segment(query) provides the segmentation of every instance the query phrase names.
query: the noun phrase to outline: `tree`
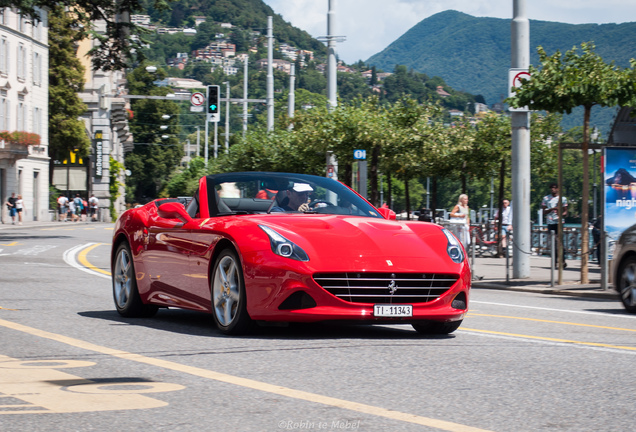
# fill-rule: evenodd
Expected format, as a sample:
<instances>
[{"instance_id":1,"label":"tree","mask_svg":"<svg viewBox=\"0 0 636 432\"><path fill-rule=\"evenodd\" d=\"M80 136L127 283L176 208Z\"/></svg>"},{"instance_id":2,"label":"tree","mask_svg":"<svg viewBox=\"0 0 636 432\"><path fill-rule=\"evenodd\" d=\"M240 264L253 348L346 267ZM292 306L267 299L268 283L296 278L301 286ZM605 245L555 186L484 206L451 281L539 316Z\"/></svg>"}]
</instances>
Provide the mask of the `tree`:
<instances>
[{"instance_id":1,"label":"tree","mask_svg":"<svg viewBox=\"0 0 636 432\"><path fill-rule=\"evenodd\" d=\"M514 96L506 101L514 107L528 106L532 110L544 110L549 112L570 113L577 106L584 106L582 154L583 176L581 220L582 245L581 250L581 283L588 284L588 264L589 242L588 224L589 178L589 159L588 152L590 131L589 126L590 113L593 106L636 105L636 75L633 69L636 62L632 59L632 69L621 69L612 63L608 64L594 52L595 45L590 42L581 44L582 55L578 54L576 47L566 52L564 57L559 51L549 57L542 47L538 47L541 69L530 66L530 79L521 79L521 86L514 89Z\"/></svg>"},{"instance_id":2,"label":"tree","mask_svg":"<svg viewBox=\"0 0 636 432\"><path fill-rule=\"evenodd\" d=\"M179 105L173 101L158 99L139 99L132 102L134 116L130 123L130 128L135 140L134 150L125 155L126 168L133 173L127 180L127 198L142 202L158 197L171 173L179 163L183 155L183 142L178 138L181 131L179 123ZM130 94L137 94L159 96L164 96L170 91L165 87L158 87L153 84L153 80L163 77L165 73L161 68L154 74L148 73L143 65L128 74L128 87ZM166 130L162 133L161 126L167 126ZM171 117L167 119L163 119L164 114Z\"/></svg>"},{"instance_id":3,"label":"tree","mask_svg":"<svg viewBox=\"0 0 636 432\"><path fill-rule=\"evenodd\" d=\"M147 1L139 0L0 0L0 7L14 7L18 9L25 15L36 21L40 21L40 14L39 10L44 8L53 10L57 7L71 9L75 17L72 22L83 25L77 27L81 35L81 39L92 36L99 42L89 53L92 59L93 70L123 70L129 64L129 60L134 56L140 59L143 42L143 29L129 22L128 18L130 14L142 12ZM167 9L169 3L175 0L152 0L154 5L155 9ZM94 23L102 19L106 24L104 35L96 34Z\"/></svg>"},{"instance_id":4,"label":"tree","mask_svg":"<svg viewBox=\"0 0 636 432\"><path fill-rule=\"evenodd\" d=\"M84 68L76 55L75 43L80 35L71 18L60 6L52 7L49 19L49 150L51 168L49 172L52 180L54 161L67 156L72 151L83 157L88 155L90 147L90 141L85 131L85 124L78 118L88 109L76 93L83 91L84 83Z\"/></svg>"}]
</instances>

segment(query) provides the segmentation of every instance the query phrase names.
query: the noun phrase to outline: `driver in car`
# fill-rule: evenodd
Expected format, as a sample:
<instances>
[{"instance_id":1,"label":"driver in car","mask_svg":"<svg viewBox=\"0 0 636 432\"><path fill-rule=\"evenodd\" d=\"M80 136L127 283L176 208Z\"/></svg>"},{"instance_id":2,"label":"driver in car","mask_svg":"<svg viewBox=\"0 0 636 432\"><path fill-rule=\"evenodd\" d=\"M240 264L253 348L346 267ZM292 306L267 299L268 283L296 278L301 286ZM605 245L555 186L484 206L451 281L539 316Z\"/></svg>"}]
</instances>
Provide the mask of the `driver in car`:
<instances>
[{"instance_id":1,"label":"driver in car","mask_svg":"<svg viewBox=\"0 0 636 432\"><path fill-rule=\"evenodd\" d=\"M309 184L303 183L295 183L292 189L286 191L287 193L287 197L287 202L282 205L282 208L286 211L296 211L305 212L310 210L309 203L309 194L313 192L313 188Z\"/></svg>"}]
</instances>

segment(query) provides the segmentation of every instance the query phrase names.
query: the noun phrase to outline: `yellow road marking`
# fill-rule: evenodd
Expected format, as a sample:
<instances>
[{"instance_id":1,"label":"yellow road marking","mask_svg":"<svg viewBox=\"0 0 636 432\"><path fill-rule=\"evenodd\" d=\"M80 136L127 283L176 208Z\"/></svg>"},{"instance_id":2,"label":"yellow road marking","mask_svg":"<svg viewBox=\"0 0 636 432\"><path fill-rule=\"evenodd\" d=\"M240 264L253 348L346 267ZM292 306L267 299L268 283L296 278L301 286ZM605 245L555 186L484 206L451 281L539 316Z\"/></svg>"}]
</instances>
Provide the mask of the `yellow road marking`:
<instances>
[{"instance_id":1,"label":"yellow road marking","mask_svg":"<svg viewBox=\"0 0 636 432\"><path fill-rule=\"evenodd\" d=\"M599 343L578 341L556 338L543 337L539 336L527 335L503 332L475 329L467 328L462 326L461 330L470 332L491 334L538 340L564 343L587 346L599 347L616 349L623 350L636 351L636 347L623 346Z\"/></svg>"},{"instance_id":2,"label":"yellow road marking","mask_svg":"<svg viewBox=\"0 0 636 432\"><path fill-rule=\"evenodd\" d=\"M17 241L12 242L7 244L0 244L0 246L15 246L19 244Z\"/></svg>"},{"instance_id":3,"label":"yellow road marking","mask_svg":"<svg viewBox=\"0 0 636 432\"><path fill-rule=\"evenodd\" d=\"M488 317L503 318L521 320L539 322L558 324L567 325L596 328L603 329L616 330L623 331L636 332L636 329L621 328L615 327L594 325L590 324L584 324L571 322L567 322L548 320L531 318L500 315L484 314L469 313L468 317L469 316L477 316Z\"/></svg>"},{"instance_id":4,"label":"yellow road marking","mask_svg":"<svg viewBox=\"0 0 636 432\"><path fill-rule=\"evenodd\" d=\"M12 309L8 308L0 307L0 310L4 310L17 311L17 309Z\"/></svg>"},{"instance_id":5,"label":"yellow road marking","mask_svg":"<svg viewBox=\"0 0 636 432\"><path fill-rule=\"evenodd\" d=\"M181 364L97 345L92 343L0 319L0 326L83 349L115 357L171 370L221 382L291 398L376 416L425 426L453 432L486 432L486 430L451 422L410 414L374 406L340 399L302 391L245 378L238 377L201 368Z\"/></svg>"},{"instance_id":6,"label":"yellow road marking","mask_svg":"<svg viewBox=\"0 0 636 432\"><path fill-rule=\"evenodd\" d=\"M23 361L0 355L0 415L13 414L58 413L72 413L156 408L166 406L167 402L145 396L141 394L180 390L186 387L177 384L137 381L139 382L98 382L86 379L57 370L63 368L73 368L93 366L93 362L69 360L49 360ZM15 403L2 404L3 398L22 401L19 405Z\"/></svg>"},{"instance_id":7,"label":"yellow road marking","mask_svg":"<svg viewBox=\"0 0 636 432\"><path fill-rule=\"evenodd\" d=\"M87 268L94 271L110 276L111 272L98 268L89 262L86 256L89 252L98 246L102 245L106 245L106 243L96 243L82 250L78 255L78 261Z\"/></svg>"}]
</instances>

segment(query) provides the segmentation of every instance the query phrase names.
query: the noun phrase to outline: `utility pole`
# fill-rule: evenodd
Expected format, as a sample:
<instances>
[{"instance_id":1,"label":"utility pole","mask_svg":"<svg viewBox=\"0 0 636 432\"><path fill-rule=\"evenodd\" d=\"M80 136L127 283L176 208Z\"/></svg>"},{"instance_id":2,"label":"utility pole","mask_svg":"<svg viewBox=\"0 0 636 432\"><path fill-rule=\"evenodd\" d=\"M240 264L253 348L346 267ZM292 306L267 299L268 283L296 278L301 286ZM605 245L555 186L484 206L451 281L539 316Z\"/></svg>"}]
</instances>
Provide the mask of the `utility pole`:
<instances>
[{"instance_id":1,"label":"utility pole","mask_svg":"<svg viewBox=\"0 0 636 432\"><path fill-rule=\"evenodd\" d=\"M273 31L272 16L268 16L267 41L268 39L268 54L267 77L267 129L269 133L274 130L274 88L273 65Z\"/></svg>"},{"instance_id":2,"label":"utility pole","mask_svg":"<svg viewBox=\"0 0 636 432\"><path fill-rule=\"evenodd\" d=\"M327 87L328 105L329 111L333 111L337 106L337 61L336 42L343 42L346 38L343 36L335 36L335 0L329 0L327 19L327 36L318 38L319 41L327 42L328 54L327 74L328 88Z\"/></svg>"},{"instance_id":3,"label":"utility pole","mask_svg":"<svg viewBox=\"0 0 636 432\"><path fill-rule=\"evenodd\" d=\"M288 116L291 120L294 116L295 100L295 88L294 90L295 82L295 64L291 64L290 77L288 104ZM290 130L293 129L293 124L290 120L289 128Z\"/></svg>"},{"instance_id":4,"label":"utility pole","mask_svg":"<svg viewBox=\"0 0 636 432\"><path fill-rule=\"evenodd\" d=\"M327 36L318 38L319 41L327 42L328 52L327 78L328 84L327 90L328 102L328 108L331 113L337 106L337 64L336 43L345 41L345 36L335 36L335 0L329 0L327 19ZM326 156L327 176L337 180L338 165L336 156L333 153L328 151Z\"/></svg>"},{"instance_id":5,"label":"utility pole","mask_svg":"<svg viewBox=\"0 0 636 432\"><path fill-rule=\"evenodd\" d=\"M513 234L513 279L530 278L531 223L530 218L530 130L529 113L527 109L519 109L511 112L512 139L512 178ZM513 0L513 19L511 25L511 68L528 70L529 66L530 46L529 21L526 14L526 0Z\"/></svg>"},{"instance_id":6,"label":"utility pole","mask_svg":"<svg viewBox=\"0 0 636 432\"><path fill-rule=\"evenodd\" d=\"M248 109L247 101L248 93L248 63L249 57L245 59L244 66L243 94L243 138L245 137L247 129Z\"/></svg>"},{"instance_id":7,"label":"utility pole","mask_svg":"<svg viewBox=\"0 0 636 432\"><path fill-rule=\"evenodd\" d=\"M206 113L205 130L205 142L204 153L205 167L207 168L208 164L209 154L209 122Z\"/></svg>"},{"instance_id":8,"label":"utility pole","mask_svg":"<svg viewBox=\"0 0 636 432\"><path fill-rule=\"evenodd\" d=\"M200 126L196 126L197 132L197 158L200 157Z\"/></svg>"},{"instance_id":9,"label":"utility pole","mask_svg":"<svg viewBox=\"0 0 636 432\"><path fill-rule=\"evenodd\" d=\"M225 154L229 153L229 136L230 132L229 129L230 107L230 85L229 81L226 81L226 105L225 128Z\"/></svg>"},{"instance_id":10,"label":"utility pole","mask_svg":"<svg viewBox=\"0 0 636 432\"><path fill-rule=\"evenodd\" d=\"M216 159L218 156L218 122L214 122L214 158Z\"/></svg>"}]
</instances>

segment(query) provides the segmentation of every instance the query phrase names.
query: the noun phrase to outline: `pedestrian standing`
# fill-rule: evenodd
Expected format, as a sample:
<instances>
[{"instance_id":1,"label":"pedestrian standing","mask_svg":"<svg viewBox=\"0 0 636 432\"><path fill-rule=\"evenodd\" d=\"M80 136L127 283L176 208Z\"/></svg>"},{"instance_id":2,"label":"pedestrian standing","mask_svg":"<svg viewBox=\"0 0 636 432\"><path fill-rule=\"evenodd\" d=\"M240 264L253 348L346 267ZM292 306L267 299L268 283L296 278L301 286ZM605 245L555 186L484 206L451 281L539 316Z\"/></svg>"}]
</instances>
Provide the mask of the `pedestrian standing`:
<instances>
[{"instance_id":1,"label":"pedestrian standing","mask_svg":"<svg viewBox=\"0 0 636 432\"><path fill-rule=\"evenodd\" d=\"M69 200L66 196L62 194L58 199L59 213L59 221L66 221L67 214L68 208L68 204Z\"/></svg>"},{"instance_id":2,"label":"pedestrian standing","mask_svg":"<svg viewBox=\"0 0 636 432\"><path fill-rule=\"evenodd\" d=\"M550 193L543 198L542 205L543 214L546 219L546 224L549 231L554 231L557 238L557 252L559 249L559 245L562 245L560 257L563 264L563 269L567 268L567 264L564 257L564 249L562 239L558 234L559 219L561 218L563 223L563 218L567 216L568 212L568 205L567 198L561 196L562 206L562 213L559 217L558 211L559 193L559 186L555 183L550 184ZM555 263L555 268L558 268L558 260Z\"/></svg>"},{"instance_id":3,"label":"pedestrian standing","mask_svg":"<svg viewBox=\"0 0 636 432\"><path fill-rule=\"evenodd\" d=\"M89 214L92 221L96 222L97 220L97 213L99 206L99 202L98 198L96 198L94 194L91 194L91 196L88 201L89 209Z\"/></svg>"},{"instance_id":4,"label":"pedestrian standing","mask_svg":"<svg viewBox=\"0 0 636 432\"><path fill-rule=\"evenodd\" d=\"M17 212L18 218L18 225L22 225L23 216L23 212L27 212L24 208L24 203L21 195L19 194L15 203L15 207Z\"/></svg>"},{"instance_id":5,"label":"pedestrian standing","mask_svg":"<svg viewBox=\"0 0 636 432\"><path fill-rule=\"evenodd\" d=\"M15 224L15 220L17 212L16 208L16 204L17 199L15 195L15 193L12 193L5 203L8 209L9 213L10 216L12 220L12 224Z\"/></svg>"},{"instance_id":6,"label":"pedestrian standing","mask_svg":"<svg viewBox=\"0 0 636 432\"><path fill-rule=\"evenodd\" d=\"M70 221L75 222L76 220L76 213L75 215L76 209L74 200L69 200L68 203L68 216L70 220Z\"/></svg>"},{"instance_id":7,"label":"pedestrian standing","mask_svg":"<svg viewBox=\"0 0 636 432\"><path fill-rule=\"evenodd\" d=\"M504 249L507 245L507 239L509 234L512 230L512 209L510 206L510 201L505 198L502 202L501 229L501 233L502 240L501 244ZM499 220L499 215L497 214L495 219Z\"/></svg>"},{"instance_id":8,"label":"pedestrian standing","mask_svg":"<svg viewBox=\"0 0 636 432\"><path fill-rule=\"evenodd\" d=\"M78 193L74 199L73 200L74 208L73 217L73 221L77 222L81 220L81 218L83 207L83 201L79 193Z\"/></svg>"},{"instance_id":9,"label":"pedestrian standing","mask_svg":"<svg viewBox=\"0 0 636 432\"><path fill-rule=\"evenodd\" d=\"M464 194L460 194L458 200L458 202L450 212L450 220L454 225L459 239L466 249L470 243L470 210L468 204L468 195Z\"/></svg>"}]
</instances>

